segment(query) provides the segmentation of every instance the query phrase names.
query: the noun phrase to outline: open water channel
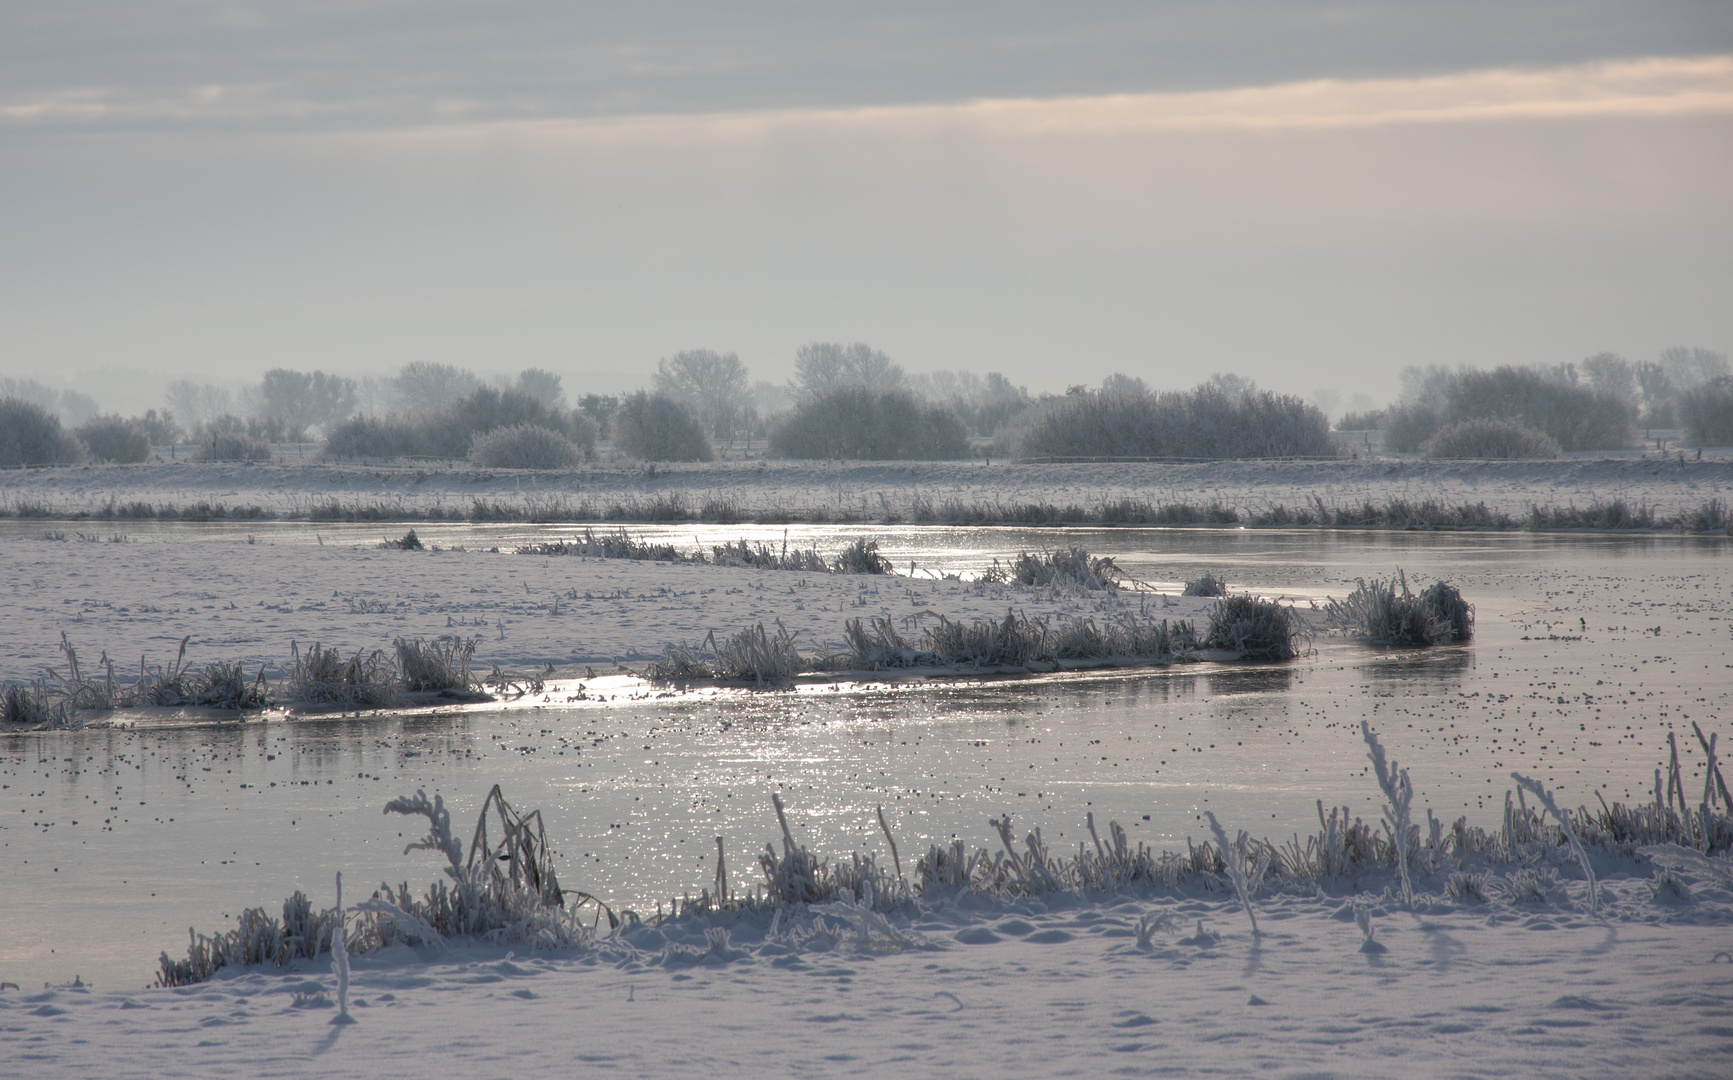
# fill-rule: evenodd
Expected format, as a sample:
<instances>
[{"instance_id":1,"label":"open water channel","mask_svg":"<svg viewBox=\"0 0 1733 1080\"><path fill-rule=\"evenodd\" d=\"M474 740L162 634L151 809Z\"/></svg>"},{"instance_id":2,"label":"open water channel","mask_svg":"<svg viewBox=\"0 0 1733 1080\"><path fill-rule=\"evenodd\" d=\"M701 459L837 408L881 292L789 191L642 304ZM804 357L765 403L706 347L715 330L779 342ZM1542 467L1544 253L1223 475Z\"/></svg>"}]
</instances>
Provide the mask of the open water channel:
<instances>
[{"instance_id":1,"label":"open water channel","mask_svg":"<svg viewBox=\"0 0 1733 1080\"><path fill-rule=\"evenodd\" d=\"M184 952L187 929L224 930L244 906L275 908L296 888L329 905L335 870L358 883L432 881L440 861L402 848L421 834L415 822L380 813L387 799L421 788L444 795L463 834L494 782L518 809L541 809L561 860L561 882L641 912L712 881L717 837L724 837L734 882L752 881L754 854L779 833L768 797L782 792L798 838L833 858L862 850L889 859L874 812L882 804L898 839L905 872L931 842L997 843L987 820L1008 813L1018 834L1037 827L1055 847L1080 843L1089 811L1159 849L1208 835L1200 815L1212 809L1226 826L1281 840L1316 827L1319 801L1375 821L1379 799L1358 727L1368 720L1413 779L1420 803L1441 818L1493 824L1515 769L1543 780L1571 804L1646 798L1675 732L1690 776L1702 777L1692 722L1726 735L1733 680L1733 562L1727 542L1692 538L1123 529L1092 531L872 529L898 566L970 573L1019 551L1081 542L1139 579L1165 588L1206 568L1224 571L1237 588L1298 599L1301 610L1360 575L1407 570L1411 581L1452 580L1478 608L1474 643L1420 653L1380 650L1319 634L1305 657L1284 665L1181 665L1149 671L925 684L841 683L783 693L732 692L634 700L623 685L612 702L550 703L539 708L0 735L0 980L146 986L160 951ZM456 525L420 530L439 543L508 544L570 530ZM781 537L784 529L699 528L700 542ZM861 530L802 528L791 539L832 549ZM250 526L280 542L315 542L311 525ZM161 539L194 540L210 527L152 526ZM681 542L695 538L691 526L665 531Z\"/></svg>"}]
</instances>

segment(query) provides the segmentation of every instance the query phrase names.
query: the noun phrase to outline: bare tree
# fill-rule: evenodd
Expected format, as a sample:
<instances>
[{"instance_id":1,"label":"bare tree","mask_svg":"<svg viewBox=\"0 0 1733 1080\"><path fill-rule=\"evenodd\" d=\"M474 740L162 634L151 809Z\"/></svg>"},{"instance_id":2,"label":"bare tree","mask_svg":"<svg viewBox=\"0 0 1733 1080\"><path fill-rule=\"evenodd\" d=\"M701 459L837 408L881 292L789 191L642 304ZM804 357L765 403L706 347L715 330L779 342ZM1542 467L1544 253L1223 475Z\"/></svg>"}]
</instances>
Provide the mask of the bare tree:
<instances>
[{"instance_id":1,"label":"bare tree","mask_svg":"<svg viewBox=\"0 0 1733 1080\"><path fill-rule=\"evenodd\" d=\"M166 398L169 409L173 416L190 431L198 429L219 418L232 412L232 398L228 390L209 383L197 383L187 378L170 382L166 388Z\"/></svg>"},{"instance_id":2,"label":"bare tree","mask_svg":"<svg viewBox=\"0 0 1733 1080\"><path fill-rule=\"evenodd\" d=\"M797 350L796 371L790 385L796 396L807 397L826 394L841 388L855 386L884 391L903 388L907 380L905 370L885 354L865 344L810 343Z\"/></svg>"},{"instance_id":3,"label":"bare tree","mask_svg":"<svg viewBox=\"0 0 1733 1080\"><path fill-rule=\"evenodd\" d=\"M451 365L424 361L415 361L403 366L392 380L398 402L405 411L411 413L429 412L454 403L480 387L481 381L471 372Z\"/></svg>"},{"instance_id":4,"label":"bare tree","mask_svg":"<svg viewBox=\"0 0 1733 1080\"><path fill-rule=\"evenodd\" d=\"M556 374L540 368L527 368L519 373L516 380L516 388L553 408L563 408L565 401L561 377Z\"/></svg>"},{"instance_id":5,"label":"bare tree","mask_svg":"<svg viewBox=\"0 0 1733 1080\"><path fill-rule=\"evenodd\" d=\"M1727 356L1702 348L1676 346L1662 350L1659 359L1673 386L1680 391L1688 390L1729 374L1729 361Z\"/></svg>"},{"instance_id":6,"label":"bare tree","mask_svg":"<svg viewBox=\"0 0 1733 1080\"><path fill-rule=\"evenodd\" d=\"M1603 352L1586 358L1580 365L1591 387L1597 391L1610 394L1632 406L1638 405L1641 397L1634 367L1628 360L1609 352Z\"/></svg>"},{"instance_id":7,"label":"bare tree","mask_svg":"<svg viewBox=\"0 0 1733 1080\"><path fill-rule=\"evenodd\" d=\"M344 419L354 412L357 404L357 386L354 379L317 371L306 373L278 368L266 372L254 396L255 411L262 419L282 421L290 430L300 430L312 425L325 427Z\"/></svg>"},{"instance_id":8,"label":"bare tree","mask_svg":"<svg viewBox=\"0 0 1733 1080\"><path fill-rule=\"evenodd\" d=\"M1100 387L1100 392L1104 394L1147 394L1149 389L1143 379L1115 371L1104 378Z\"/></svg>"},{"instance_id":9,"label":"bare tree","mask_svg":"<svg viewBox=\"0 0 1733 1080\"><path fill-rule=\"evenodd\" d=\"M654 383L657 391L692 408L706 432L713 436L728 436L748 398L749 371L735 353L721 354L707 348L679 352L658 362Z\"/></svg>"}]
</instances>

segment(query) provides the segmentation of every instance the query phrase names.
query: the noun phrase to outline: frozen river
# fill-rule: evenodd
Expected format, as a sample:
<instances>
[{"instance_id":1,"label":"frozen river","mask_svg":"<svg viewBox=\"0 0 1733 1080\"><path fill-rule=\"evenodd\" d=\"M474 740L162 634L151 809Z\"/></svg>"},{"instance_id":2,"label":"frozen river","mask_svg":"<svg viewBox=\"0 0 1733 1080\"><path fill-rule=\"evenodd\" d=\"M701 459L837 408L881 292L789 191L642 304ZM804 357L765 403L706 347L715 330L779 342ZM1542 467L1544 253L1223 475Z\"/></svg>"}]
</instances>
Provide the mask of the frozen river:
<instances>
[{"instance_id":1,"label":"frozen river","mask_svg":"<svg viewBox=\"0 0 1733 1080\"><path fill-rule=\"evenodd\" d=\"M1235 587L1306 602L1342 592L1355 576L1405 569L1412 580L1451 579L1478 607L1478 635L1471 646L1397 655L1318 635L1308 656L1287 665L1196 665L1133 673L918 685L842 684L777 694L730 693L625 701L517 711L0 735L0 876L8 886L0 978L25 985L79 976L116 989L147 984L158 951L183 952L187 925L214 932L245 906L277 907L297 887L328 904L334 870L357 882L428 882L437 860L401 849L419 833L379 809L388 798L420 788L446 796L463 830L495 781L519 809L541 808L562 859L561 882L642 912L712 880L717 836L724 837L734 881L751 881L753 855L778 832L768 795L782 792L798 836L824 855L885 851L873 808L884 805L907 867L933 841L991 839L988 819L1009 812L1019 832L1037 826L1056 847L1081 841L1088 811L1160 849L1204 836L1199 816L1210 808L1229 826L1279 840L1315 825L1318 801L1377 817L1358 724L1368 719L1413 778L1420 802L1441 818L1493 822L1514 769L1542 778L1572 804L1645 794L1676 730L1691 773L1700 760L1690 722L1722 731L1733 691L1733 567L1726 542L1688 538L1335 533L1226 530L825 529L791 529L790 541L828 546L868 531L903 571L971 573L1021 550L1079 542L1159 589L1208 569L1224 571ZM436 543L503 546L569 529L456 525L418 530ZM241 530L283 544L375 540L381 527L255 525ZM783 528L685 527L633 531L680 542L783 538ZM222 539L222 527L129 526L137 541Z\"/></svg>"}]
</instances>

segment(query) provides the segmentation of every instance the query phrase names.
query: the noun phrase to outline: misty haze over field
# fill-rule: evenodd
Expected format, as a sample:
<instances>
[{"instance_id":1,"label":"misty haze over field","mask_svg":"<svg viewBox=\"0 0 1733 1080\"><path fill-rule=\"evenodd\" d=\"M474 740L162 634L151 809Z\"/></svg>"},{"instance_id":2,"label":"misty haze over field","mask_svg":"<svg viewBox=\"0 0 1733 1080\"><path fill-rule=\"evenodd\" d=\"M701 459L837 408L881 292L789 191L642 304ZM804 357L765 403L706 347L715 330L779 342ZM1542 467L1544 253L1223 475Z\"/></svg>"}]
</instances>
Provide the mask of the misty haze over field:
<instances>
[{"instance_id":1,"label":"misty haze over field","mask_svg":"<svg viewBox=\"0 0 1733 1080\"><path fill-rule=\"evenodd\" d=\"M909 370L997 372L1039 394L1123 372L1156 388L1191 387L1213 372L1236 372L1271 388L1368 408L1393 400L1408 365L1559 365L1608 351L1642 361L1680 344L1727 353L1733 344L1733 168L1733 20L1718 2L1327 5L1319 4L882 4L860 11L792 4L298 4L100 2L8 8L0 23L0 376L75 390L106 411L160 408L176 378L244 390L273 367L386 377L417 360L501 375L536 367L560 375L571 398L647 386L656 360L698 347L738 354L757 378L782 382L809 341L871 342Z\"/></svg>"}]
</instances>

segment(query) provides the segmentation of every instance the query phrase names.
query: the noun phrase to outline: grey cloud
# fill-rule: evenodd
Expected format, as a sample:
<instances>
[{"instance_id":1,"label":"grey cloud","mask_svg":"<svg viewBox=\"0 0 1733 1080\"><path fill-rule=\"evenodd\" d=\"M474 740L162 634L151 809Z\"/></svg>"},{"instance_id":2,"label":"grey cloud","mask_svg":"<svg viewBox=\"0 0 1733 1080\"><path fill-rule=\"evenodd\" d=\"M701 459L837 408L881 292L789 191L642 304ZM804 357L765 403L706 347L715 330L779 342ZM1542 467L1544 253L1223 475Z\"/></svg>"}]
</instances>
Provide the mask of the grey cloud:
<instances>
[{"instance_id":1,"label":"grey cloud","mask_svg":"<svg viewBox=\"0 0 1733 1080\"><path fill-rule=\"evenodd\" d=\"M1611 57L1701 54L1733 49L1733 25L1723 0L1592 0L1512 4L1506 0L1396 4L1261 0L1202 3L901 2L854 5L768 0L726 4L656 0L626 4L523 0L417 3L388 0L271 4L175 0L90 0L6 6L0 17L0 106L11 119L129 124L193 121L317 126L416 123L445 118L595 116L791 107L843 107L1007 97L1212 88L1320 77L1396 76L1506 65L1548 65Z\"/></svg>"}]
</instances>

